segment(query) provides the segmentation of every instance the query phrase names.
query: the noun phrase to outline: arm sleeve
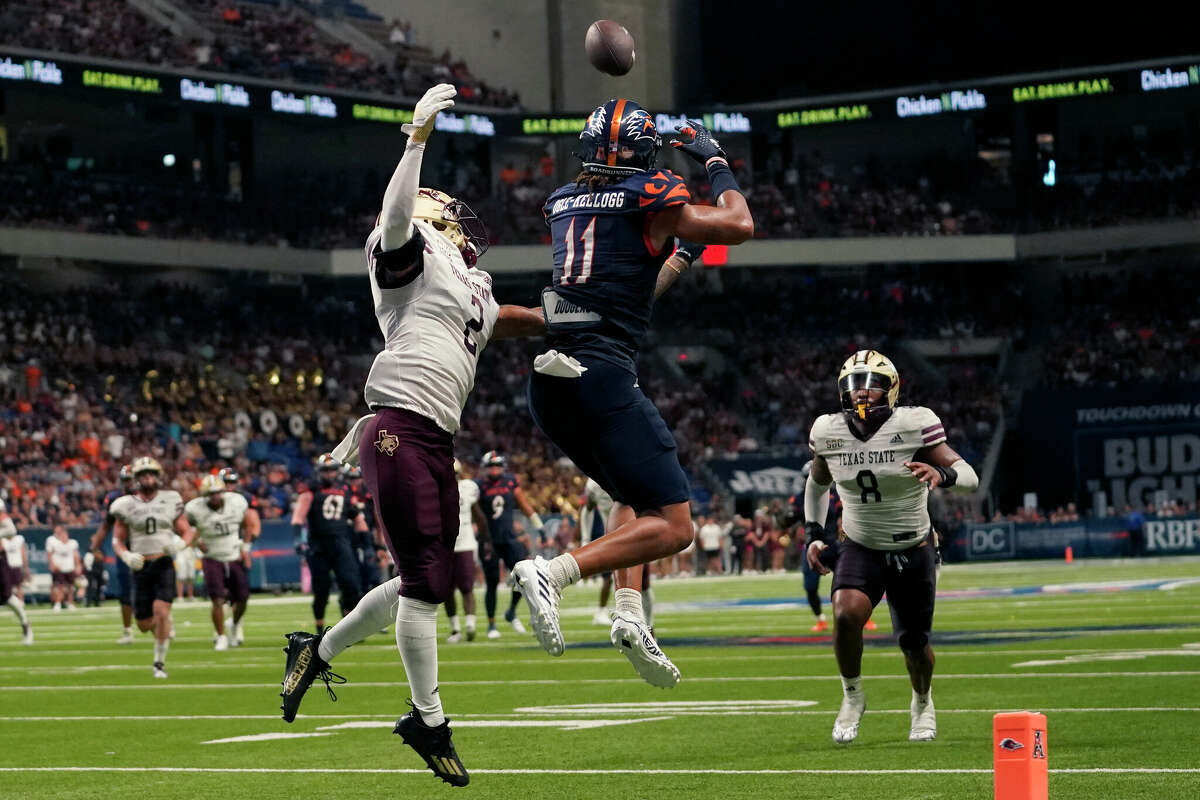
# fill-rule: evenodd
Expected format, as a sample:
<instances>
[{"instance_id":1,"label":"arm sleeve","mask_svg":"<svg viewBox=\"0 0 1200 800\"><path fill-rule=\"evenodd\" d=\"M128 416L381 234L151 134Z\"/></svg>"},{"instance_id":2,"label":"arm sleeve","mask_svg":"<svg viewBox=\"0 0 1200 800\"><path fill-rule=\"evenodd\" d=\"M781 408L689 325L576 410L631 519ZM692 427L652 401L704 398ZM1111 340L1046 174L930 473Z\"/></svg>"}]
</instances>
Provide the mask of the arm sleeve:
<instances>
[{"instance_id":1,"label":"arm sleeve","mask_svg":"<svg viewBox=\"0 0 1200 800\"><path fill-rule=\"evenodd\" d=\"M410 240L413 229L412 223L415 201L418 190L424 145L413 142L410 138L403 155L385 191L380 221L383 231L381 239L382 251L396 250Z\"/></svg>"},{"instance_id":2,"label":"arm sleeve","mask_svg":"<svg viewBox=\"0 0 1200 800\"><path fill-rule=\"evenodd\" d=\"M949 467L954 470L957 477L954 484L951 488L953 492L965 494L975 491L979 485L979 478L973 467L961 458Z\"/></svg>"},{"instance_id":3,"label":"arm sleeve","mask_svg":"<svg viewBox=\"0 0 1200 800\"><path fill-rule=\"evenodd\" d=\"M804 513L806 522L824 525L828 515L830 494L829 493L829 485L821 485L810 476L806 482L804 501Z\"/></svg>"}]
</instances>

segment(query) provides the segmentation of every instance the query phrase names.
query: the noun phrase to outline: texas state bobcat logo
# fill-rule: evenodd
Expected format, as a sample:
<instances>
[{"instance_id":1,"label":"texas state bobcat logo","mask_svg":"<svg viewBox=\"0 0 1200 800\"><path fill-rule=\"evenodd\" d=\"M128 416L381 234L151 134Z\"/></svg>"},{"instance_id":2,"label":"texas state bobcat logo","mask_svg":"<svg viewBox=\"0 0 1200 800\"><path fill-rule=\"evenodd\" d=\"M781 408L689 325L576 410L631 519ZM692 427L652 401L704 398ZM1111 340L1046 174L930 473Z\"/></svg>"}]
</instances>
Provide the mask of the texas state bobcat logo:
<instances>
[{"instance_id":1,"label":"texas state bobcat logo","mask_svg":"<svg viewBox=\"0 0 1200 800\"><path fill-rule=\"evenodd\" d=\"M389 433L385 430L381 429L375 443L376 448L381 453L390 456L392 456L399 446L399 441L398 436Z\"/></svg>"}]
</instances>

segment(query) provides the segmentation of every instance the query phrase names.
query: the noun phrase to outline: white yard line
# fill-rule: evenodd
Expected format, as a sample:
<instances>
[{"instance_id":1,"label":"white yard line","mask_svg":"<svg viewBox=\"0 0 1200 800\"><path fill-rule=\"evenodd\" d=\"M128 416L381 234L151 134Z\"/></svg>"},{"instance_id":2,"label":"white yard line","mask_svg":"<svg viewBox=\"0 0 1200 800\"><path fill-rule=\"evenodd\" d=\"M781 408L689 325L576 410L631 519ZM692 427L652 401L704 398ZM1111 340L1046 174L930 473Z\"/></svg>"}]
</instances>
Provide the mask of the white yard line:
<instances>
[{"instance_id":1,"label":"white yard line","mask_svg":"<svg viewBox=\"0 0 1200 800\"><path fill-rule=\"evenodd\" d=\"M960 774L991 775L993 770L988 768L889 769L583 769L470 769L471 774L506 775L662 775L688 776L695 775L717 776L740 775L778 776L801 775L841 775L846 776ZM56 766L52 767L0 767L0 772L77 772L263 774L428 774L426 769L318 768L222 768L200 767L118 767ZM1125 768L1079 768L1049 769L1051 774L1200 774L1200 768L1167 768L1129 767Z\"/></svg>"}]
</instances>

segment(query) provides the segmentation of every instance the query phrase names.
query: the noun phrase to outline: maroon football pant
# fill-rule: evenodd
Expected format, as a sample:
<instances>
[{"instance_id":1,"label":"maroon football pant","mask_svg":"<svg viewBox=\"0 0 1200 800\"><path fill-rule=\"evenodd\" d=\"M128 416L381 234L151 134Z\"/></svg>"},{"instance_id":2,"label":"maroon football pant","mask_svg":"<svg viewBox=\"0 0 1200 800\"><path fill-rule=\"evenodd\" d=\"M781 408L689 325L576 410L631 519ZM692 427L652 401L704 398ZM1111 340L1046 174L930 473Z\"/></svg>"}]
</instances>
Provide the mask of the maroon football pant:
<instances>
[{"instance_id":1,"label":"maroon football pant","mask_svg":"<svg viewBox=\"0 0 1200 800\"><path fill-rule=\"evenodd\" d=\"M359 457L365 483L373 496L377 515L401 579L400 595L436 604L444 603L452 591L453 573L453 548L459 525L459 499L457 481L453 468L453 437L429 419L417 413L401 409L381 408L363 429L359 445Z\"/></svg>"}]
</instances>

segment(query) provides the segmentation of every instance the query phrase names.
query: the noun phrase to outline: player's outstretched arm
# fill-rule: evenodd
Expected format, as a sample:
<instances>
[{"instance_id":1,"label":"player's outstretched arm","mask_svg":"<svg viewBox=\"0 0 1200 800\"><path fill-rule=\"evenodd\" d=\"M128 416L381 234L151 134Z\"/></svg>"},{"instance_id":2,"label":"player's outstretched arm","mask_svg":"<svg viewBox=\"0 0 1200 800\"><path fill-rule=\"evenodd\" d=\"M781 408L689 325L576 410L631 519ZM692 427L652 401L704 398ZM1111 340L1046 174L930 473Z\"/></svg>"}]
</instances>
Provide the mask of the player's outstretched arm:
<instances>
[{"instance_id":1,"label":"player's outstretched arm","mask_svg":"<svg viewBox=\"0 0 1200 800\"><path fill-rule=\"evenodd\" d=\"M672 147L705 167L717 203L716 207L682 204L669 208L656 217L650 232L656 241L663 241L669 234L697 243L737 245L754 236L754 223L745 199L740 190L726 159L726 155L720 145L700 123L689 120L689 126L680 130L680 137L671 142Z\"/></svg>"},{"instance_id":2,"label":"player's outstretched arm","mask_svg":"<svg viewBox=\"0 0 1200 800\"><path fill-rule=\"evenodd\" d=\"M453 107L456 90L451 84L438 84L428 90L414 109L413 122L402 126L401 130L409 136L405 151L385 191L380 219L383 230L381 245L383 252L395 250L407 243L412 236L412 223L415 200L419 186L421 165L425 143L434 128L436 117L440 111Z\"/></svg>"},{"instance_id":3,"label":"player's outstretched arm","mask_svg":"<svg viewBox=\"0 0 1200 800\"><path fill-rule=\"evenodd\" d=\"M914 461L903 463L921 482L928 484L930 489L939 487L950 488L959 493L971 493L979 487L979 478L973 468L958 454L944 442L933 447L920 449L914 456Z\"/></svg>"},{"instance_id":4,"label":"player's outstretched arm","mask_svg":"<svg viewBox=\"0 0 1200 800\"><path fill-rule=\"evenodd\" d=\"M655 288L654 299L657 300L696 260L700 258L707 246L683 240L678 240L675 252L667 260L660 269Z\"/></svg>"},{"instance_id":5,"label":"player's outstretched arm","mask_svg":"<svg viewBox=\"0 0 1200 800\"><path fill-rule=\"evenodd\" d=\"M546 328L544 313L541 308L529 308L513 305L502 305L499 309L499 314L492 333L492 339L515 338L544 335Z\"/></svg>"}]
</instances>

